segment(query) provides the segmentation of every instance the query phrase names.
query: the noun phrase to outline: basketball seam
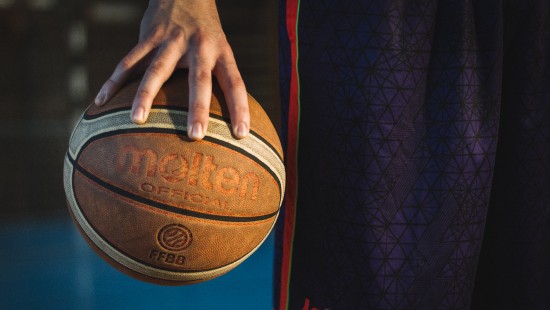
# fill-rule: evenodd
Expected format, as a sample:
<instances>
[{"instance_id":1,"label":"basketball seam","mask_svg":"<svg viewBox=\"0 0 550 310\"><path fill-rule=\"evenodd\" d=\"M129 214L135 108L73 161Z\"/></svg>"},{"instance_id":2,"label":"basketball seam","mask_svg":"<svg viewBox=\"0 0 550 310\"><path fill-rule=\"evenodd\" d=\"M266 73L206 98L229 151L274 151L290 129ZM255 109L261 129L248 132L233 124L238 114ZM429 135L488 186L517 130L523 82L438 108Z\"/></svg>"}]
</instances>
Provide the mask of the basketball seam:
<instances>
[{"instance_id":1,"label":"basketball seam","mask_svg":"<svg viewBox=\"0 0 550 310\"><path fill-rule=\"evenodd\" d=\"M273 170L261 160L253 154L224 141L207 135L203 140L207 142L216 144L229 149L259 165L268 173L275 182L279 190L279 207L281 206L283 192L284 188L282 182ZM111 137L122 134L143 133L173 133L177 134L180 132L176 129L171 129L149 128L146 129L138 128L132 129L122 129L99 134L89 138L80 148L80 151L74 160L68 152L67 155L71 160L77 162L83 152L88 146L96 141L104 138ZM80 168L82 166L78 164Z\"/></svg>"},{"instance_id":2,"label":"basketball seam","mask_svg":"<svg viewBox=\"0 0 550 310\"><path fill-rule=\"evenodd\" d=\"M150 132L154 129L161 129L172 130L183 135L186 131L185 122L180 122L185 116L186 112L170 113L172 110L163 108L163 110L153 111L149 117L157 122L136 126L124 122L128 108L116 109L120 112L109 111L93 117L93 121L89 122L83 117L75 129L82 125L81 132L70 135L73 141L70 145L65 162L66 168L66 179L70 184L65 185L70 208L80 226L90 240L106 255L125 268L148 277L169 281L180 282L187 282L206 279L226 273L255 252L267 238L269 233L248 253L231 263L212 269L205 269L201 271L183 270L176 270L152 265L133 258L112 245L97 232L81 209L74 193L74 175L79 167L73 158L77 158L84 145L95 136L117 128L136 129ZM282 156L272 144L252 130L249 139L233 141L230 128L224 123L225 119L213 115L210 121L218 126L208 131L207 136L214 136L213 141L221 145L220 141L226 141L238 149L250 150L248 154L252 155L252 160L259 164L263 161L268 165L267 171L271 173L275 182L279 184L282 200L285 184L285 174ZM272 221L271 230L274 225L279 214L280 206L279 202L279 208L271 217L265 218L262 222ZM225 225L243 225L259 222L237 222L231 220L225 221ZM86 176L81 178L103 190L107 189ZM132 205L140 203L122 195L120 196ZM171 211L155 208L147 209L156 212L165 213ZM101 123L101 117L105 117L109 122L105 128ZM196 221L208 221L208 219L192 218Z\"/></svg>"},{"instance_id":3,"label":"basketball seam","mask_svg":"<svg viewBox=\"0 0 550 310\"><path fill-rule=\"evenodd\" d=\"M229 221L218 220L201 217L197 217L194 215L190 215L178 213L148 205L135 200L132 198L121 194L115 191L109 191L109 188L97 183L80 170L76 169L79 172L84 176L86 181L91 185L101 190L107 190L107 194L113 197L120 198L126 202L136 207L163 214L168 215L182 216L183 217L190 218L194 221L202 223L206 223L210 221L224 222L227 225L233 226L244 227L249 226L268 221L280 211L274 212L268 218L266 213L265 218L256 220L246 221ZM201 213L198 211L192 211L194 212Z\"/></svg>"},{"instance_id":4,"label":"basketball seam","mask_svg":"<svg viewBox=\"0 0 550 310\"><path fill-rule=\"evenodd\" d=\"M151 267L168 271L179 272L204 272L218 269L230 265L241 258L240 257L234 261L228 263L218 267L193 271L160 267L156 265L153 265L145 261L132 257L126 252L103 236L99 231L96 226L92 224L85 212L79 208L78 208L80 212L86 221L98 236L105 242L122 254L126 256L130 259ZM102 189L107 189L96 183L92 180L86 177L85 177L84 181L97 188ZM243 223L229 222L229 226L248 226ZM140 207L135 202L130 199L126 197L122 196L129 203L137 207ZM268 218L257 222L268 222L272 221L272 218ZM108 192L107 190L106 194L113 196L118 194L114 192ZM198 218L189 217L193 220L198 219L198 222L205 222ZM80 206L79 199L75 196L76 203ZM180 251L169 251L174 253Z\"/></svg>"},{"instance_id":5,"label":"basketball seam","mask_svg":"<svg viewBox=\"0 0 550 310\"><path fill-rule=\"evenodd\" d=\"M69 160L69 156L66 156L64 171L70 177L70 182L65 181L65 189L67 193L68 201L71 210L79 225L89 238L99 249L116 262L133 271L148 277L156 278L168 281L180 282L198 281L221 275L231 270L255 252L265 241L269 235L268 234L260 241L256 247L246 254L233 262L214 269L199 271L186 271L166 269L161 269L156 266L152 266L130 257L101 236L83 213L78 206L79 204L74 194L74 185L73 183L75 170L73 165ZM275 224L279 213L277 213L270 229L271 230ZM123 258L123 262L116 259L117 254ZM109 247L115 249L110 251ZM71 191L66 187L70 186Z\"/></svg>"},{"instance_id":6,"label":"basketball seam","mask_svg":"<svg viewBox=\"0 0 550 310\"><path fill-rule=\"evenodd\" d=\"M252 159L251 157L243 154L238 150L230 149L236 152L235 156L238 156L250 160L252 164L256 164L266 170L268 170L268 168L264 166L257 160ZM88 173L99 179L105 182L109 182L111 180L104 180L91 171L87 166L80 162L78 157L75 161L71 158L69 159L73 162L79 162L78 166L85 170ZM274 174L270 174L269 180L280 190L280 184ZM241 216L264 216L268 214L272 214L272 212L268 213L249 214L237 213L233 213L234 215ZM207 211L200 211L193 207L185 206L192 211L200 212L209 214L220 215L222 214L219 214ZM95 143L103 137L89 141L89 144ZM147 198L160 203L165 203L163 201L151 198ZM132 190L121 187L119 187L123 190L128 192L132 192ZM153 135L156 133L148 131L147 134ZM211 141L205 141L205 143L209 143L216 144ZM87 148L90 145L86 145Z\"/></svg>"},{"instance_id":7,"label":"basketball seam","mask_svg":"<svg viewBox=\"0 0 550 310\"><path fill-rule=\"evenodd\" d=\"M279 180L281 192L279 205L281 204L284 194L286 179L284 165L278 155L273 149L271 145L267 144L253 134L250 138L241 140L232 140L225 136L231 136L231 133L224 127L223 132L210 132L210 126L208 136L219 141L223 141L230 145L237 144L236 148L244 151L248 154L257 153L261 155L263 160L270 164L268 171L272 171L275 175L277 180ZM72 136L69 149L69 153L72 157L76 158L84 146L93 138L114 131L112 128L107 128L95 129L92 127L94 122L81 122L76 126L82 126L89 131L87 137L85 134L75 135L76 127ZM152 122L141 125L129 124L127 123L113 127L117 130L125 130L137 132L145 132L154 130L159 131L167 131L179 133L183 136L185 136L186 127L172 123L156 123ZM180 114L172 115L169 110L156 111L152 110L150 116L150 120L157 116L161 121L163 117L184 117ZM253 141L247 139L257 139L259 143L256 145L265 147L256 149L250 145L246 145ZM123 112L117 112L102 116L116 118L121 116ZM228 124L212 122L212 125L223 126ZM276 159L269 159L269 153L274 155ZM267 151L268 153L261 153Z\"/></svg>"},{"instance_id":8,"label":"basketball seam","mask_svg":"<svg viewBox=\"0 0 550 310\"><path fill-rule=\"evenodd\" d=\"M91 115L87 113L83 114L82 119L89 121L97 119L107 115L121 112L126 111L131 111L131 107L122 107ZM273 150L273 151L282 162L283 159L282 154L276 149L274 145L262 136L255 131L251 129L249 131L250 135L252 135L256 138L260 140L266 145ZM160 110L172 111L176 111L188 113L189 109L182 107L173 106L167 105L160 105L156 104L151 106L151 109ZM229 123L230 123L230 119L216 114L210 113L208 117Z\"/></svg>"},{"instance_id":9,"label":"basketball seam","mask_svg":"<svg viewBox=\"0 0 550 310\"><path fill-rule=\"evenodd\" d=\"M253 222L268 219L274 216L280 210L262 215L254 216L244 216L240 217L227 215L210 214L205 212L183 209L163 203L162 202L143 197L114 185L108 183L85 169L69 156L67 157L75 169L94 182L101 186L129 199L131 199L137 202L145 204L154 205L156 208L177 214L188 216L192 216L209 220L228 222Z\"/></svg>"}]
</instances>

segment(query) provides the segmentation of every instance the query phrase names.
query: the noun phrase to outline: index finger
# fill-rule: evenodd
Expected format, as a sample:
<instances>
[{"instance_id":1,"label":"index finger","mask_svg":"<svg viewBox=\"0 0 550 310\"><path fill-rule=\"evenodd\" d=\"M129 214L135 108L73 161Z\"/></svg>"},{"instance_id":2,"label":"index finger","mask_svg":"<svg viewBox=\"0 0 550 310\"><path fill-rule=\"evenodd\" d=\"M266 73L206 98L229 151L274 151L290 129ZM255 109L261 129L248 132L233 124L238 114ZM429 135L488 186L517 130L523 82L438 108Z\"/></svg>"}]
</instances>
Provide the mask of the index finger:
<instances>
[{"instance_id":1,"label":"index finger","mask_svg":"<svg viewBox=\"0 0 550 310\"><path fill-rule=\"evenodd\" d=\"M133 102L132 107L131 117L134 122L138 124L145 123L152 105L153 100L158 93L164 82L167 80L174 70L181 56L181 50L177 43L171 42L165 45L159 50L157 55L151 63L146 71L140 84Z\"/></svg>"},{"instance_id":2,"label":"index finger","mask_svg":"<svg viewBox=\"0 0 550 310\"><path fill-rule=\"evenodd\" d=\"M153 47L151 43L146 41L135 46L117 65L114 71L108 79L103 85L97 95L94 101L96 105L104 105L125 82L135 69L138 63L148 55L152 51Z\"/></svg>"}]
</instances>

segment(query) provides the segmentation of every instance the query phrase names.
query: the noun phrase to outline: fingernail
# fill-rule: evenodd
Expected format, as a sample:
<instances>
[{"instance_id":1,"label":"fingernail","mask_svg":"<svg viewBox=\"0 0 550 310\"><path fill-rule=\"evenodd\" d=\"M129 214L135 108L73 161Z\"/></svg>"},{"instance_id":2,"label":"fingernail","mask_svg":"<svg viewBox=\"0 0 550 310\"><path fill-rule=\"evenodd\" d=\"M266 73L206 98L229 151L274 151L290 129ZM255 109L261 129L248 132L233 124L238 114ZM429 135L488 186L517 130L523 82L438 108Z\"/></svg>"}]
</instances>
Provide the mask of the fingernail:
<instances>
[{"instance_id":1,"label":"fingernail","mask_svg":"<svg viewBox=\"0 0 550 310\"><path fill-rule=\"evenodd\" d=\"M144 109L141 107L139 107L133 112L132 117L132 121L135 123L140 124L144 123Z\"/></svg>"},{"instance_id":2,"label":"fingernail","mask_svg":"<svg viewBox=\"0 0 550 310\"><path fill-rule=\"evenodd\" d=\"M103 104L105 99L105 94L102 92L100 92L95 99L95 104L99 106Z\"/></svg>"},{"instance_id":3,"label":"fingernail","mask_svg":"<svg viewBox=\"0 0 550 310\"><path fill-rule=\"evenodd\" d=\"M189 135L191 139L196 140L201 140L204 136L203 128L202 127L201 123L197 122L193 124L189 130Z\"/></svg>"},{"instance_id":4,"label":"fingernail","mask_svg":"<svg viewBox=\"0 0 550 310\"><path fill-rule=\"evenodd\" d=\"M243 138L245 138L248 134L249 131L248 126L245 122L240 122L237 127L234 131L235 136L240 139Z\"/></svg>"}]
</instances>

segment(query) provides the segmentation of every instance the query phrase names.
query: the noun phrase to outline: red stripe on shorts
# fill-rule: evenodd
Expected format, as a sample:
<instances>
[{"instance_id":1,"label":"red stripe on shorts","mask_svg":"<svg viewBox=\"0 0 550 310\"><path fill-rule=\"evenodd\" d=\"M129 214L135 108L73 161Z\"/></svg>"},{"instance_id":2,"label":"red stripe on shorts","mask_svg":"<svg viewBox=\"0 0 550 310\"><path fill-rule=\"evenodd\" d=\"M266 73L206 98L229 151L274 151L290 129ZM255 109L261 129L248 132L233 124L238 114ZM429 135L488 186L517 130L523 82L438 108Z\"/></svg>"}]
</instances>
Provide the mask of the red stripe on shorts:
<instances>
[{"instance_id":1,"label":"red stripe on shorts","mask_svg":"<svg viewBox=\"0 0 550 310\"><path fill-rule=\"evenodd\" d=\"M280 301L280 309L287 309L289 294L289 285L291 269L292 245L293 244L296 202L298 189L297 178L297 158L299 134L299 119L300 113L299 90L298 59L298 38L297 27L299 12L299 4L300 0L287 0L286 5L286 21L287 31L290 43L291 61L292 67L291 74L289 104L288 123L287 152L286 156L287 160L286 164L287 176L286 199L283 239L283 246L281 276Z\"/></svg>"}]
</instances>

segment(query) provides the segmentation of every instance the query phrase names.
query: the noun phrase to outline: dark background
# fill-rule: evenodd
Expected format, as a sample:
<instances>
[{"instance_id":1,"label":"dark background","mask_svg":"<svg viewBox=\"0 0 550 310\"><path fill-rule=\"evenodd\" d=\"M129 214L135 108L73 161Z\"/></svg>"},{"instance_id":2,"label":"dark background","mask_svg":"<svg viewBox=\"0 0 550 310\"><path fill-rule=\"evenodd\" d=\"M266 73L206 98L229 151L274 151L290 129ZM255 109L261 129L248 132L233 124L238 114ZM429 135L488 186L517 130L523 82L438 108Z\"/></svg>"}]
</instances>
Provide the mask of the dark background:
<instances>
[{"instance_id":1,"label":"dark background","mask_svg":"<svg viewBox=\"0 0 550 310\"><path fill-rule=\"evenodd\" d=\"M0 0L0 143L2 150L0 154L0 203L2 221L24 221L40 219L47 217L67 217L62 181L63 157L74 122L86 106L91 103L102 84L110 75L119 61L137 42L140 21L147 6L148 1L126 0L99 1L71 0ZM279 125L277 89L277 50L276 27L277 1L261 0L247 1L226 0L218 2L218 8L224 29L231 45L249 92L263 105L275 124Z\"/></svg>"},{"instance_id":2,"label":"dark background","mask_svg":"<svg viewBox=\"0 0 550 310\"><path fill-rule=\"evenodd\" d=\"M0 264L0 308L5 309L270 309L272 297L273 240L272 235L257 252L229 274L204 283L181 287L166 287L144 283L125 276L105 263L88 247L71 222L66 206L62 175L64 155L73 126L83 111L92 101L102 84L110 75L119 61L137 42L140 21L147 5L145 0L0 0ZM264 107L277 127L279 127L276 24L277 0L219 0L218 6L225 32L232 47L248 90Z\"/></svg>"}]
</instances>

